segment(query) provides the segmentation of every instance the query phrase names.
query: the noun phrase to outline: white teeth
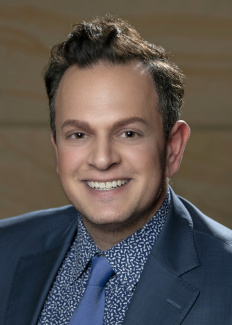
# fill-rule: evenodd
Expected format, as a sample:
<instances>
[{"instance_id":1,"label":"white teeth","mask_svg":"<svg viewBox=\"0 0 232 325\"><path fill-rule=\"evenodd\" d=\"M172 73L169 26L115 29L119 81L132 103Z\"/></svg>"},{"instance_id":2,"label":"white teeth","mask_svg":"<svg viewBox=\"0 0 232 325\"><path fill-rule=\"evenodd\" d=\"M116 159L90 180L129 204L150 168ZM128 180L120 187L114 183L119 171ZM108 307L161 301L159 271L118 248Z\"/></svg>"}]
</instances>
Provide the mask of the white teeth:
<instances>
[{"instance_id":1,"label":"white teeth","mask_svg":"<svg viewBox=\"0 0 232 325\"><path fill-rule=\"evenodd\" d=\"M100 182L99 185L100 185L100 189L105 189L106 187L106 183Z\"/></svg>"},{"instance_id":2,"label":"white teeth","mask_svg":"<svg viewBox=\"0 0 232 325\"><path fill-rule=\"evenodd\" d=\"M109 189L110 188L112 187L112 183L110 182L106 182L105 188Z\"/></svg>"},{"instance_id":3,"label":"white teeth","mask_svg":"<svg viewBox=\"0 0 232 325\"><path fill-rule=\"evenodd\" d=\"M112 182L112 187L116 188L117 186L117 182L115 181Z\"/></svg>"},{"instance_id":4,"label":"white teeth","mask_svg":"<svg viewBox=\"0 0 232 325\"><path fill-rule=\"evenodd\" d=\"M94 187L94 182L91 181L89 185L90 187Z\"/></svg>"},{"instance_id":5,"label":"white teeth","mask_svg":"<svg viewBox=\"0 0 232 325\"><path fill-rule=\"evenodd\" d=\"M124 180L115 180L111 182L110 181L106 182L99 182L87 181L87 185L92 188L94 189L105 190L113 189L117 187L119 187L124 185L128 182L125 178Z\"/></svg>"},{"instance_id":6,"label":"white teeth","mask_svg":"<svg viewBox=\"0 0 232 325\"><path fill-rule=\"evenodd\" d=\"M121 186L122 184L121 180L118 180L117 182L117 186Z\"/></svg>"}]
</instances>

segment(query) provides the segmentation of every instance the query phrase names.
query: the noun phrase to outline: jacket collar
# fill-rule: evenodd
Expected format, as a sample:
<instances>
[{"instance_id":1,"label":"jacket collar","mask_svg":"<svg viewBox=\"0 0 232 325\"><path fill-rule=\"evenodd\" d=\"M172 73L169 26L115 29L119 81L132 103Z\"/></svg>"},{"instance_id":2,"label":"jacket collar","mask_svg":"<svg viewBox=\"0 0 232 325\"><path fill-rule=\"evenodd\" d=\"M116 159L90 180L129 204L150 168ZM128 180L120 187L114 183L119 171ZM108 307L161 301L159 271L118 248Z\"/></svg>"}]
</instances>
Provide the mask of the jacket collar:
<instances>
[{"instance_id":1,"label":"jacket collar","mask_svg":"<svg viewBox=\"0 0 232 325\"><path fill-rule=\"evenodd\" d=\"M129 307L123 325L138 324L148 325L153 324L180 324L196 300L199 294L199 290L188 283L181 278L182 275L194 269L200 265L194 245L193 230L192 220L187 210L176 195L171 190L172 202L172 206L163 229L149 257Z\"/></svg>"},{"instance_id":2,"label":"jacket collar","mask_svg":"<svg viewBox=\"0 0 232 325\"><path fill-rule=\"evenodd\" d=\"M172 203L168 218L163 230L157 242L152 251L152 255L160 261L165 267L178 276L180 276L185 273L193 269L199 265L199 260L195 248L194 241L194 237L193 222L191 217L188 211L179 199L171 189Z\"/></svg>"}]
</instances>

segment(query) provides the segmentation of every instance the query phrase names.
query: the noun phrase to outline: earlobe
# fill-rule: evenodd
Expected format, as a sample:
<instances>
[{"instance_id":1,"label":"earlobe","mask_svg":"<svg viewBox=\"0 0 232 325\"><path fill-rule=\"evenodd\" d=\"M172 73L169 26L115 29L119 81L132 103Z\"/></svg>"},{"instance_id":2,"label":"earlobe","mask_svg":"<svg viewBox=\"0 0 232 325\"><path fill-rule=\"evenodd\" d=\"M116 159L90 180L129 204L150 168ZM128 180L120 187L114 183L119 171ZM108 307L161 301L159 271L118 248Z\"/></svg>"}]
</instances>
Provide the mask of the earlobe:
<instances>
[{"instance_id":1,"label":"earlobe","mask_svg":"<svg viewBox=\"0 0 232 325\"><path fill-rule=\"evenodd\" d=\"M183 121L180 120L176 122L171 131L169 137L167 144L166 167L165 173L166 177L170 178L174 176L179 169L181 161L183 156L184 150L190 135L190 129L187 123Z\"/></svg>"}]
</instances>

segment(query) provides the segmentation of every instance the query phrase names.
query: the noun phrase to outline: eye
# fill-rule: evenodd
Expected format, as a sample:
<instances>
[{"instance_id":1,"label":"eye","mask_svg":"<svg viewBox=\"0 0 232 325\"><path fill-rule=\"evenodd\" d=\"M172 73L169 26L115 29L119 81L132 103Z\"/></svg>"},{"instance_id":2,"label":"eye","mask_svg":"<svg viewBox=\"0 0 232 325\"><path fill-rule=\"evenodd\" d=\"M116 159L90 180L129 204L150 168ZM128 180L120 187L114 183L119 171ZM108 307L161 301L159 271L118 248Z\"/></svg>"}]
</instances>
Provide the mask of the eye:
<instances>
[{"instance_id":1,"label":"eye","mask_svg":"<svg viewBox=\"0 0 232 325\"><path fill-rule=\"evenodd\" d=\"M133 138L138 134L136 132L132 131L126 131L122 133L122 137L129 138Z\"/></svg>"},{"instance_id":2,"label":"eye","mask_svg":"<svg viewBox=\"0 0 232 325\"><path fill-rule=\"evenodd\" d=\"M71 135L71 137L75 139L83 139L87 137L87 135L81 132L78 132Z\"/></svg>"}]
</instances>

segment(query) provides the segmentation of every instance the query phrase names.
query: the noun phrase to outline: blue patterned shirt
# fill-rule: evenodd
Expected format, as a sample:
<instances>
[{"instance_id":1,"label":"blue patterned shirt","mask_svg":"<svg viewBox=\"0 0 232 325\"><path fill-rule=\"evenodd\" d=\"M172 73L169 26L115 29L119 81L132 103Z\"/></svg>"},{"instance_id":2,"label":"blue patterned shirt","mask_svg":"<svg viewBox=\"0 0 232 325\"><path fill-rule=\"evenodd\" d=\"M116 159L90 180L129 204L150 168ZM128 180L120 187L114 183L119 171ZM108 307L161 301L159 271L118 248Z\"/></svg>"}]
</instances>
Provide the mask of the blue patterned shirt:
<instances>
[{"instance_id":1,"label":"blue patterned shirt","mask_svg":"<svg viewBox=\"0 0 232 325\"><path fill-rule=\"evenodd\" d=\"M165 222L170 206L170 195L169 191L159 211L155 215L145 226L129 237L105 252L100 251L92 240L84 226L80 214L78 217L78 232L60 268L46 300L39 320L38 325L68 325L73 313L83 296L88 280L90 273L90 262L94 255L99 254L104 254L107 258L115 274L108 282L105 289L106 299L103 325L122 325L126 312L148 257L158 237Z\"/></svg>"}]
</instances>

